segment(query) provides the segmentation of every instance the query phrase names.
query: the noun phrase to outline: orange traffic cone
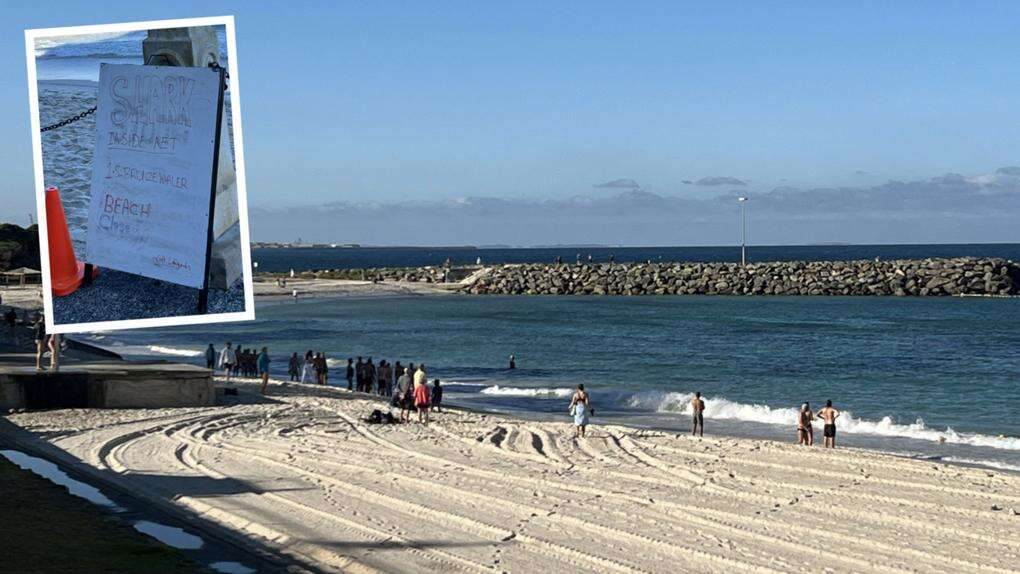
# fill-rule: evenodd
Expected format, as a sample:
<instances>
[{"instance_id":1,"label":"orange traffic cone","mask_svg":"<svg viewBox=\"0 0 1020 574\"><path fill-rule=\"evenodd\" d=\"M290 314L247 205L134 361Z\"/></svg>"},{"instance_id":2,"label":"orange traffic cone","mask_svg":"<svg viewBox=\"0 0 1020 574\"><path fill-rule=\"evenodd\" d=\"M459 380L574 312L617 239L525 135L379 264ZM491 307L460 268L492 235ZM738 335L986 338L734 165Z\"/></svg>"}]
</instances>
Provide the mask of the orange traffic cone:
<instances>
[{"instance_id":1,"label":"orange traffic cone","mask_svg":"<svg viewBox=\"0 0 1020 574\"><path fill-rule=\"evenodd\" d=\"M63 296L71 294L80 286L84 278L85 270L85 263L77 261L73 248L59 192L55 186L46 189L46 209L50 267L51 287L53 294L57 296ZM94 267L92 275L94 278L99 272Z\"/></svg>"}]
</instances>

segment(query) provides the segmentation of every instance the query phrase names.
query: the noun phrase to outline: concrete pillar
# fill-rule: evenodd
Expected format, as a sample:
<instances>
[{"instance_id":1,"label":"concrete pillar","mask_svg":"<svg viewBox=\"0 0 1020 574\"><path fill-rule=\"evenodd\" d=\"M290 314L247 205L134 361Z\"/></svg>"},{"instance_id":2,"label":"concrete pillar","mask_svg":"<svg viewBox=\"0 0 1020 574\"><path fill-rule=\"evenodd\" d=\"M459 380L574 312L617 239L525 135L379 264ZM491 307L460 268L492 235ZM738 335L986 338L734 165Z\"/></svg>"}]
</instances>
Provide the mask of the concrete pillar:
<instances>
[{"instance_id":1,"label":"concrete pillar","mask_svg":"<svg viewBox=\"0 0 1020 574\"><path fill-rule=\"evenodd\" d=\"M236 179L227 116L229 109L225 106L222 122L213 229L214 241L210 266L209 284L211 288L226 289L241 277L242 270L239 240L239 221L237 199ZM159 29L149 30L146 38L142 43L144 61L151 65L195 67L206 67L212 63L219 64L219 44L215 29L211 26Z\"/></svg>"}]
</instances>

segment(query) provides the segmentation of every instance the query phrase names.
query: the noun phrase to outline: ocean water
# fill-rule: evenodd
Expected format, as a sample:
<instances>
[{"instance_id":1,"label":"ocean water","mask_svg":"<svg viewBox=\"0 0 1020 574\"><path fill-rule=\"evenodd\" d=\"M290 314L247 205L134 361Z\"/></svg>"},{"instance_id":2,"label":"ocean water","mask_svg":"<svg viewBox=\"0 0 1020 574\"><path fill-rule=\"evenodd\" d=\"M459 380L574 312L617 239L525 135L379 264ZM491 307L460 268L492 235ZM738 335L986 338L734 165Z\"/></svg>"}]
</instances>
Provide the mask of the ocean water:
<instances>
[{"instance_id":1,"label":"ocean water","mask_svg":"<svg viewBox=\"0 0 1020 574\"><path fill-rule=\"evenodd\" d=\"M430 376L444 380L448 402L480 409L567 421L567 401L572 388L581 383L591 390L597 423L608 422L672 429L688 428L687 403L695 390L707 397L708 432L794 441L794 410L805 400L818 409L829 398L845 413L839 423L841 443L891 452L1020 470L1020 299L780 297L514 297L440 296L336 298L259 302L256 322L97 334L91 340L131 357L155 357L200 363L207 342L270 347L275 375L285 377L287 356L310 349L325 351L333 367L331 383L343 385L343 359L357 355L427 364ZM507 357L515 353L518 369L507 370Z\"/></svg>"},{"instance_id":2,"label":"ocean water","mask_svg":"<svg viewBox=\"0 0 1020 574\"><path fill-rule=\"evenodd\" d=\"M455 264L474 264L479 257L485 263L552 263L558 256L568 263L574 262L579 255L585 262L590 253L594 262L607 262L612 254L616 262L667 261L740 261L740 246L668 247L565 247L540 248L490 248L446 247L413 248L405 247L345 248L258 248L252 250L252 260L258 263L258 271L280 272L324 269L440 265L448 258ZM749 261L796 261L882 259L973 256L978 257L998 257L1020 261L1020 244L953 244L917 245L815 245L793 246L749 246L747 252Z\"/></svg>"},{"instance_id":3,"label":"ocean water","mask_svg":"<svg viewBox=\"0 0 1020 574\"><path fill-rule=\"evenodd\" d=\"M85 36L67 36L38 39L35 46L37 77L38 81L69 80L98 81L99 63L130 64L142 64L142 41L146 38L147 30L129 32L113 33ZM225 27L217 25L216 32L219 41L221 63L227 65Z\"/></svg>"}]
</instances>

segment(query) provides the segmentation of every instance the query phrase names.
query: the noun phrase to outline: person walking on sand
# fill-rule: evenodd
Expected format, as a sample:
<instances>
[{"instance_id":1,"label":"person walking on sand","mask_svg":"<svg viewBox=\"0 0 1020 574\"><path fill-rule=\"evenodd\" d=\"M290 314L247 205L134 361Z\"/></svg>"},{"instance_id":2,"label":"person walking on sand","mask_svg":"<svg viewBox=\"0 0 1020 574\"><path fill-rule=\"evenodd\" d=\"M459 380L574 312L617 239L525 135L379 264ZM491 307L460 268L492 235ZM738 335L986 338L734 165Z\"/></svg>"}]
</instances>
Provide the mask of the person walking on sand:
<instances>
[{"instance_id":1,"label":"person walking on sand","mask_svg":"<svg viewBox=\"0 0 1020 574\"><path fill-rule=\"evenodd\" d=\"M205 356L207 367L207 369L213 370L216 363L216 359L217 355L214 347L212 343L209 343L207 348L205 351Z\"/></svg>"},{"instance_id":2,"label":"person walking on sand","mask_svg":"<svg viewBox=\"0 0 1020 574\"><path fill-rule=\"evenodd\" d=\"M840 416L840 412L832 406L832 400L827 400L826 405L817 413L817 417L821 419L824 423L823 429L824 445L825 448L835 448L836 426L835 421Z\"/></svg>"},{"instance_id":3,"label":"person walking on sand","mask_svg":"<svg viewBox=\"0 0 1020 574\"><path fill-rule=\"evenodd\" d=\"M813 431L812 422L814 418L813 413L808 402L804 402L797 414L797 425L798 445L813 446Z\"/></svg>"},{"instance_id":4,"label":"person walking on sand","mask_svg":"<svg viewBox=\"0 0 1020 574\"><path fill-rule=\"evenodd\" d=\"M348 391L353 391L354 367L352 358L348 358L346 368L346 375L347 385Z\"/></svg>"},{"instance_id":5,"label":"person walking on sand","mask_svg":"<svg viewBox=\"0 0 1020 574\"><path fill-rule=\"evenodd\" d=\"M299 380L301 368L301 361L297 353L295 351L290 358L288 364L288 373L290 377L290 381L295 382Z\"/></svg>"},{"instance_id":6,"label":"person walking on sand","mask_svg":"<svg viewBox=\"0 0 1020 574\"><path fill-rule=\"evenodd\" d=\"M569 410L570 414L574 416L575 434L575 438L584 438L586 435L586 428L589 423L590 405L590 399L588 394L585 390L583 384L579 384L574 394L572 395Z\"/></svg>"},{"instance_id":7,"label":"person walking on sand","mask_svg":"<svg viewBox=\"0 0 1020 574\"><path fill-rule=\"evenodd\" d=\"M690 403L691 407L693 423L692 428L692 436L696 435L703 437L704 427L704 416L705 402L702 400L700 392L696 392Z\"/></svg>"},{"instance_id":8,"label":"person walking on sand","mask_svg":"<svg viewBox=\"0 0 1020 574\"><path fill-rule=\"evenodd\" d=\"M439 378L433 380L431 392L431 402L430 400L431 409L437 412L441 412L441 406L443 390Z\"/></svg>"},{"instance_id":9,"label":"person walking on sand","mask_svg":"<svg viewBox=\"0 0 1020 574\"><path fill-rule=\"evenodd\" d=\"M397 383L397 399L401 409L400 418L401 422L409 422L409 415L414 406L412 388L413 384L412 377L410 373L410 369L406 369L399 377Z\"/></svg>"},{"instance_id":10,"label":"person walking on sand","mask_svg":"<svg viewBox=\"0 0 1020 574\"><path fill-rule=\"evenodd\" d=\"M227 381L229 381L236 361L236 355L231 343L227 342L223 349L221 350L219 360L219 365L224 371Z\"/></svg>"},{"instance_id":11,"label":"person walking on sand","mask_svg":"<svg viewBox=\"0 0 1020 574\"><path fill-rule=\"evenodd\" d=\"M429 421L429 410L430 392L425 375L424 364L415 374L413 388L413 394L414 406L418 413L418 419L420 423L427 425ZM420 378L418 374L423 374Z\"/></svg>"},{"instance_id":12,"label":"person walking on sand","mask_svg":"<svg viewBox=\"0 0 1020 574\"><path fill-rule=\"evenodd\" d=\"M269 377L269 365L271 360L268 354L267 347L263 346L257 357L257 369L262 382L261 383L261 394L265 395L266 394Z\"/></svg>"}]
</instances>

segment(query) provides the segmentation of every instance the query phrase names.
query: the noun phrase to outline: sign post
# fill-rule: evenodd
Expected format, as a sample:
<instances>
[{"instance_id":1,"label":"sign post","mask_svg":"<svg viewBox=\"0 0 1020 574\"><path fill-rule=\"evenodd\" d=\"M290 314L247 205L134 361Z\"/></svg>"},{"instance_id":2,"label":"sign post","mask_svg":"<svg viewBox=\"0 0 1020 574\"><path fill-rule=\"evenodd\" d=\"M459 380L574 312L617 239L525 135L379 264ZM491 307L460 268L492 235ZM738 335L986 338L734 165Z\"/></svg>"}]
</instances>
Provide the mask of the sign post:
<instances>
[{"instance_id":1,"label":"sign post","mask_svg":"<svg viewBox=\"0 0 1020 574\"><path fill-rule=\"evenodd\" d=\"M220 145L225 80L223 68L201 68L102 64L100 74L99 93L86 256L89 263L199 289L199 313L207 312L207 296Z\"/></svg>"}]
</instances>

